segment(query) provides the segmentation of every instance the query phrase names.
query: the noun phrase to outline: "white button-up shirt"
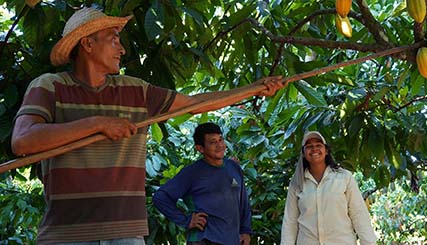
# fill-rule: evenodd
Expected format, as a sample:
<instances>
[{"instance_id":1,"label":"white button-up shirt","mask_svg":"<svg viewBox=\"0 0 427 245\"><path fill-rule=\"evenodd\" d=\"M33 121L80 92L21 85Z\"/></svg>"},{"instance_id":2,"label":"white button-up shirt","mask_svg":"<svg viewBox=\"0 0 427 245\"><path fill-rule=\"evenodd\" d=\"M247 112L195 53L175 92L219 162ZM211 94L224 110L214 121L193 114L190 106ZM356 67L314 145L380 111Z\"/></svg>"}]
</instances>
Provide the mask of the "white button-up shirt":
<instances>
[{"instance_id":1,"label":"white button-up shirt","mask_svg":"<svg viewBox=\"0 0 427 245\"><path fill-rule=\"evenodd\" d=\"M331 244L343 244L347 245L356 244L356 232L360 240L360 244L376 244L376 236L370 222L370 216L363 199L355 179L349 171L341 168L337 170L327 167L319 184L306 168L304 176L303 192L299 192L296 187L292 185L289 187L284 214L281 237L281 245L296 244L306 245Z\"/></svg>"}]
</instances>

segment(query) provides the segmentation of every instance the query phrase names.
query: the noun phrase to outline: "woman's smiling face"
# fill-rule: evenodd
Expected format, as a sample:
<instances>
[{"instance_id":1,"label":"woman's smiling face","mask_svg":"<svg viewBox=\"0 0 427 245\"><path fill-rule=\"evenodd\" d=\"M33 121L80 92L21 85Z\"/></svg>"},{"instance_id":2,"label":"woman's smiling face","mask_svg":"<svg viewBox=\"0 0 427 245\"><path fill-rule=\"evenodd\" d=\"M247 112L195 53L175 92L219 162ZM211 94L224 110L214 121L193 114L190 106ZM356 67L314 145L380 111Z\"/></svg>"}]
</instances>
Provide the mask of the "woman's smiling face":
<instances>
[{"instance_id":1,"label":"woman's smiling face","mask_svg":"<svg viewBox=\"0 0 427 245\"><path fill-rule=\"evenodd\" d=\"M311 164L321 163L325 163L325 158L328 153L325 146L320 139L314 138L312 138L308 140L304 146L304 156L307 161Z\"/></svg>"}]
</instances>

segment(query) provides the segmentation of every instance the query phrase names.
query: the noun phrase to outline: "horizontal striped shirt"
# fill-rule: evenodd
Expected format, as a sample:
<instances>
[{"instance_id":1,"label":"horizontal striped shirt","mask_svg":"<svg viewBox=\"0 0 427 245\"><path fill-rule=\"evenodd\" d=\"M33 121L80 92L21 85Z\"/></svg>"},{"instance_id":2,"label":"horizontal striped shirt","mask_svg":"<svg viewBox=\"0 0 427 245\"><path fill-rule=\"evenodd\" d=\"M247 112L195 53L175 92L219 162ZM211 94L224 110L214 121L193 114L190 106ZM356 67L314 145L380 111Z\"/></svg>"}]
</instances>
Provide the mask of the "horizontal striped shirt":
<instances>
[{"instance_id":1,"label":"horizontal striped shirt","mask_svg":"<svg viewBox=\"0 0 427 245\"><path fill-rule=\"evenodd\" d=\"M141 128L133 137L114 142L107 140L100 141L59 156L42 161L42 171L47 210L39 227L38 244L46 244L62 242L99 240L129 237L140 237L148 234L148 226L145 202L145 163L147 128ZM107 76L105 84L97 88L93 88L71 78L70 74L65 73L45 74L33 80L27 89L22 106L18 112L17 117L24 114L34 114L43 117L47 123L64 123L92 116L106 116L126 118L132 122L140 122L152 116L166 112L170 107L176 95L175 91L157 87L137 78L121 75Z\"/></svg>"}]
</instances>

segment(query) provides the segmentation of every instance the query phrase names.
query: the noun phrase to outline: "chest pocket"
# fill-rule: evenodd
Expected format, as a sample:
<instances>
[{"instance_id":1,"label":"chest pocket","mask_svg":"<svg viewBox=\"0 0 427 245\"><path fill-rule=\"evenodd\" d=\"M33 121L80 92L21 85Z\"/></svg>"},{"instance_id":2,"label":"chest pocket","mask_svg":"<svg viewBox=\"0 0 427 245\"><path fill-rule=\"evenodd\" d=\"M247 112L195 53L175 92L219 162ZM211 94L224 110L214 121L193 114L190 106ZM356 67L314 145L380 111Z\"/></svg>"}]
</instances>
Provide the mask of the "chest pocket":
<instances>
[{"instance_id":1,"label":"chest pocket","mask_svg":"<svg viewBox=\"0 0 427 245\"><path fill-rule=\"evenodd\" d=\"M330 206L341 206L346 209L347 205L347 199L346 197L347 183L346 179L339 174L332 174L323 179L318 185L311 181L307 181L304 183L304 187L303 191L297 194L298 200L298 206L301 212L312 212L316 205L312 205L320 202L323 207Z\"/></svg>"},{"instance_id":2,"label":"chest pocket","mask_svg":"<svg viewBox=\"0 0 427 245\"><path fill-rule=\"evenodd\" d=\"M322 202L326 205L331 206L336 206L344 208L347 208L348 204L346 203L348 203L346 195L347 187L347 182L345 178L344 179L342 175L337 174L333 176L332 176L326 180L322 183L320 189L321 187Z\"/></svg>"}]
</instances>

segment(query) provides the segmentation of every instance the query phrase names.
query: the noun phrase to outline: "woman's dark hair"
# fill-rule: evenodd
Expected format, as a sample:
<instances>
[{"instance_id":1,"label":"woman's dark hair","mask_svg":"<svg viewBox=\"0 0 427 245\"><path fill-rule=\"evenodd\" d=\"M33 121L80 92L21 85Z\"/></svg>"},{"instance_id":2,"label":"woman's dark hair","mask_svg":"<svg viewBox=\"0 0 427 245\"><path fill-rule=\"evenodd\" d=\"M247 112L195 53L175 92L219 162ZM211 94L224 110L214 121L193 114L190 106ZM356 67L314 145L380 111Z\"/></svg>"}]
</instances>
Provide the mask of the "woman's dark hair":
<instances>
[{"instance_id":1,"label":"woman's dark hair","mask_svg":"<svg viewBox=\"0 0 427 245\"><path fill-rule=\"evenodd\" d=\"M325 161L326 165L332 168L333 169L339 169L340 167L340 165L336 163L334 159L333 158L331 148L328 144L325 144L325 147L328 153L325 157ZM308 168L309 166L309 162L303 157L303 165L304 169ZM302 149L303 156L304 156L304 146Z\"/></svg>"},{"instance_id":2,"label":"woman's dark hair","mask_svg":"<svg viewBox=\"0 0 427 245\"><path fill-rule=\"evenodd\" d=\"M195 132L193 136L193 138L195 145L199 145L204 146L204 139L206 134L221 134L222 136L222 132L219 126L214 123L209 122L207 123L200 124L197 128L196 126Z\"/></svg>"}]
</instances>

